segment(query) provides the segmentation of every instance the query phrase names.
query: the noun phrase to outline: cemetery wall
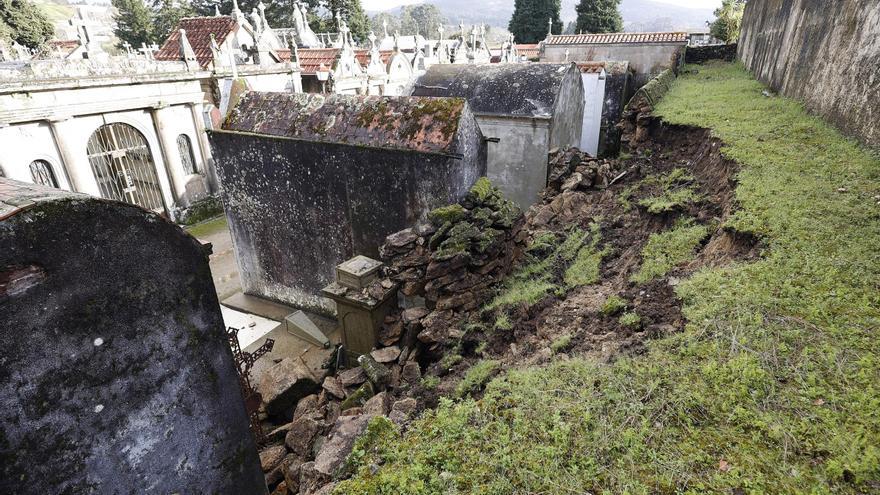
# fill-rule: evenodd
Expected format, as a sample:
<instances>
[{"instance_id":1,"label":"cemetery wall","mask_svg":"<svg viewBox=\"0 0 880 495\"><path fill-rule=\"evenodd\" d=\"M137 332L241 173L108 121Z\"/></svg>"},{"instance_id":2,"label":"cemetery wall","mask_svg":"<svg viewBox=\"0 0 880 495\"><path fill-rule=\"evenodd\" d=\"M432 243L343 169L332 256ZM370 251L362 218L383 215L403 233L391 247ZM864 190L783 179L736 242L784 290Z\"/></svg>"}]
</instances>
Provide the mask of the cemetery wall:
<instances>
[{"instance_id":1,"label":"cemetery wall","mask_svg":"<svg viewBox=\"0 0 880 495\"><path fill-rule=\"evenodd\" d=\"M874 147L880 146L880 73L880 3L875 0L751 0L746 5L737 55L754 76L776 91L804 102L807 109L827 119L843 131Z\"/></svg>"}]
</instances>

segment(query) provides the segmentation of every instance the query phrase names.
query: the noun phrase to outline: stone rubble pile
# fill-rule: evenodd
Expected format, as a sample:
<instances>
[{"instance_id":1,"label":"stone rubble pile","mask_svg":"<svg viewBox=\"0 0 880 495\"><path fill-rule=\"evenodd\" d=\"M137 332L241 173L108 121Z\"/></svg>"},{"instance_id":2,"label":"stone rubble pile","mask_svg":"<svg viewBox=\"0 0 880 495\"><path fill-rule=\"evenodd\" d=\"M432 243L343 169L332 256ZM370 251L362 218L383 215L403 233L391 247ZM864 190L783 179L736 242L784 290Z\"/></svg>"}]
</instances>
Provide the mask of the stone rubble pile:
<instances>
[{"instance_id":1,"label":"stone rubble pile","mask_svg":"<svg viewBox=\"0 0 880 495\"><path fill-rule=\"evenodd\" d=\"M403 309L386 316L379 333L379 347L362 357L347 370L315 376L293 358L285 359L266 372L258 384L268 416L288 418L290 422L268 433L260 457L268 486L274 487L273 495L299 494L304 495L331 493L337 480L347 476L345 461L372 418L383 416L404 428L419 409L418 400L407 395L421 385L422 369L417 359L425 349L435 349L460 334L455 324L460 316L478 308L488 300L492 286L507 274L525 241L524 217L520 209L483 178L477 182L461 203L431 211L427 222L388 236L379 253L386 266L381 277L359 294L366 300L395 283L408 302Z\"/></svg>"},{"instance_id":2,"label":"stone rubble pile","mask_svg":"<svg viewBox=\"0 0 880 495\"><path fill-rule=\"evenodd\" d=\"M449 322L455 314L475 310L486 301L493 286L507 274L525 239L523 230L524 218L520 209L491 185L487 179L481 178L473 187L462 202L435 210L429 214L427 223L389 235L379 254L387 265L390 278L400 284L401 292L408 298L424 298L425 307L406 309L398 320L386 323L381 340L386 345L403 334L403 346L411 348L414 342L405 336L415 334L421 343L432 345L442 341Z\"/></svg>"},{"instance_id":3,"label":"stone rubble pile","mask_svg":"<svg viewBox=\"0 0 880 495\"><path fill-rule=\"evenodd\" d=\"M284 390L286 410L280 413L275 409L272 415L288 418L289 422L267 433L265 442L269 444L260 451L260 459L267 485L274 488L272 495L322 495L331 493L337 480L347 476L345 462L359 436L365 432L371 419L382 415L401 427L405 426L416 412L417 402L414 398L392 399L395 390L404 390L421 380L420 366L414 361L415 353L403 361L399 347L392 346L378 349L365 356L352 368L322 377L307 377L289 362L294 358L288 358L275 365L277 369L268 371L263 381L272 382L277 390ZM281 378L286 370L292 370L289 378ZM276 401L276 407L283 407Z\"/></svg>"},{"instance_id":4,"label":"stone rubble pile","mask_svg":"<svg viewBox=\"0 0 880 495\"><path fill-rule=\"evenodd\" d=\"M574 147L550 150L548 185L542 192L540 201L531 206L526 216L529 230L537 230L553 222L570 222L579 216L590 199L584 191L590 189L603 189L622 176L622 172L617 169L617 162L596 158Z\"/></svg>"}]
</instances>

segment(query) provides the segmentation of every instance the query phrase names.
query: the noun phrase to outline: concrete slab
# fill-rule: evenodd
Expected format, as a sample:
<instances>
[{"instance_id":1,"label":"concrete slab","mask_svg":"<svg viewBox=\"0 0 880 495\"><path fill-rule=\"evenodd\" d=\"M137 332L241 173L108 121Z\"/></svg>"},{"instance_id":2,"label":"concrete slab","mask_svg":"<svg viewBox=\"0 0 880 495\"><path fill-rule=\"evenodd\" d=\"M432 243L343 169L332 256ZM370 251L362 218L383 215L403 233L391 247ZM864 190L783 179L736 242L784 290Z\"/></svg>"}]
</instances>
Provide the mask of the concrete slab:
<instances>
[{"instance_id":1,"label":"concrete slab","mask_svg":"<svg viewBox=\"0 0 880 495\"><path fill-rule=\"evenodd\" d=\"M230 327L241 329L238 334L239 345L243 350L258 340L265 341L264 336L280 325L280 322L255 315L238 311L228 307L221 305L221 311L226 329Z\"/></svg>"},{"instance_id":2,"label":"concrete slab","mask_svg":"<svg viewBox=\"0 0 880 495\"><path fill-rule=\"evenodd\" d=\"M276 321L283 321L285 317L299 310L293 307L282 304L255 296L248 295L238 291L231 296L221 301L221 304L241 312L253 314Z\"/></svg>"}]
</instances>

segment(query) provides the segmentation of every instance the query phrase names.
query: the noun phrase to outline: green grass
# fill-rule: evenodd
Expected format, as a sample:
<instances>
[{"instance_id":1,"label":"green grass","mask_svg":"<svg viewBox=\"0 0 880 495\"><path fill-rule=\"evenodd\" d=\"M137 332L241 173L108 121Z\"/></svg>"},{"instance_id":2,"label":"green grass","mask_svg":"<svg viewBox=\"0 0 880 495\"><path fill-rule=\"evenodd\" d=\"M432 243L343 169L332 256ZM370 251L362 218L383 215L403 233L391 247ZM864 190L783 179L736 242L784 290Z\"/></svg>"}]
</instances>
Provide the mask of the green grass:
<instances>
[{"instance_id":1,"label":"green grass","mask_svg":"<svg viewBox=\"0 0 880 495\"><path fill-rule=\"evenodd\" d=\"M456 397L463 397L479 390L496 374L500 366L500 362L493 360L481 360L468 369L456 388Z\"/></svg>"},{"instance_id":2,"label":"green grass","mask_svg":"<svg viewBox=\"0 0 880 495\"><path fill-rule=\"evenodd\" d=\"M694 177L683 168L675 168L667 174L657 177L648 177L641 182L639 186L657 186L660 190L659 195L648 197L638 201L639 205L645 207L648 212L654 214L663 213L677 209L697 201L701 198L690 186L694 181Z\"/></svg>"},{"instance_id":3,"label":"green grass","mask_svg":"<svg viewBox=\"0 0 880 495\"><path fill-rule=\"evenodd\" d=\"M708 227L701 225L694 225L684 222L680 222L673 229L659 233L651 234L642 252L642 263L638 271L630 277L632 282L643 283L664 275L678 265L694 258L695 249L708 234Z\"/></svg>"},{"instance_id":4,"label":"green grass","mask_svg":"<svg viewBox=\"0 0 880 495\"><path fill-rule=\"evenodd\" d=\"M626 309L627 305L626 300L621 297L617 295L611 295L604 302L600 311L604 315L608 316L612 316L617 314Z\"/></svg>"},{"instance_id":5,"label":"green grass","mask_svg":"<svg viewBox=\"0 0 880 495\"><path fill-rule=\"evenodd\" d=\"M762 86L737 65L717 64L679 78L657 108L668 122L709 127L726 144L722 151L742 164L735 196L741 208L727 226L759 235L766 247L761 260L702 270L677 286L688 322L684 332L649 343L646 353L605 364L579 359L504 373L489 383L481 400L444 401L418 419L402 437L392 430L372 450L381 469L373 475L367 462L355 465L357 476L337 486L337 493L634 493L877 493L880 480L880 259L880 211L872 198L880 192L880 160L789 99L761 97Z\"/></svg>"},{"instance_id":6,"label":"green grass","mask_svg":"<svg viewBox=\"0 0 880 495\"><path fill-rule=\"evenodd\" d=\"M633 312L628 312L621 315L618 320L621 325L628 328L632 329L636 329L640 328L642 324L641 317L637 314Z\"/></svg>"},{"instance_id":7,"label":"green grass","mask_svg":"<svg viewBox=\"0 0 880 495\"><path fill-rule=\"evenodd\" d=\"M593 283L598 279L599 265L603 256L607 254L607 250L598 250L598 244L601 240L599 220L597 218L586 231L576 227L566 232L564 238L560 239L556 234L547 232L536 236L526 250L526 260L513 275L508 278L498 295L483 308L486 311L520 305L530 306L538 302L550 292L561 294L567 289ZM556 282L557 271L563 273L561 285Z\"/></svg>"},{"instance_id":8,"label":"green grass","mask_svg":"<svg viewBox=\"0 0 880 495\"><path fill-rule=\"evenodd\" d=\"M556 339L551 343L550 348L554 354L566 350L571 344L571 335L567 334L561 336Z\"/></svg>"},{"instance_id":9,"label":"green grass","mask_svg":"<svg viewBox=\"0 0 880 495\"><path fill-rule=\"evenodd\" d=\"M218 233L229 228L225 214L212 219L186 227L185 230L194 237L199 238L207 237L207 236Z\"/></svg>"}]
</instances>

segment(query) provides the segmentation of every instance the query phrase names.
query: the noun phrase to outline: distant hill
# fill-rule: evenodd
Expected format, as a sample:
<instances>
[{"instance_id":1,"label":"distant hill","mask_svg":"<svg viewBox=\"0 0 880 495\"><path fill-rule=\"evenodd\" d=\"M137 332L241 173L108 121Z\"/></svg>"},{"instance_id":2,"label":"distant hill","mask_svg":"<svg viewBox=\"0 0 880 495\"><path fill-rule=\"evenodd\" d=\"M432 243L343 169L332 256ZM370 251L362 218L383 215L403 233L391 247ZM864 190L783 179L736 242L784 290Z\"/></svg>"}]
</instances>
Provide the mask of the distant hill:
<instances>
[{"instance_id":1,"label":"distant hill","mask_svg":"<svg viewBox=\"0 0 880 495\"><path fill-rule=\"evenodd\" d=\"M651 0L622 0L621 10L626 31L706 30L705 22L714 18L713 9L684 7ZM506 28L513 11L513 0L484 0L477 2L470 0L438 0L433 2L441 11L451 24L457 25L459 21L469 24L485 23L489 25ZM575 7L578 0L562 0L561 16L564 22L572 21L576 18ZM388 11L397 14L399 7ZM378 12L372 11L370 15Z\"/></svg>"}]
</instances>

